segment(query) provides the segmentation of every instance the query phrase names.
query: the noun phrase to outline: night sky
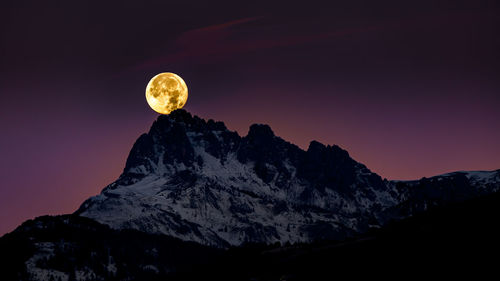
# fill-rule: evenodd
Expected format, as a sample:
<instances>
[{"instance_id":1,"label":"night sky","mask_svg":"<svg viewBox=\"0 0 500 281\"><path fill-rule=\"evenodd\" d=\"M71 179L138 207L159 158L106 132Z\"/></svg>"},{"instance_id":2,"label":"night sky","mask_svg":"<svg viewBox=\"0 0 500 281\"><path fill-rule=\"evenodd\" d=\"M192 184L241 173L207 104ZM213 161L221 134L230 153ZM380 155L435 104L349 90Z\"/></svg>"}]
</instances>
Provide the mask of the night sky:
<instances>
[{"instance_id":1,"label":"night sky","mask_svg":"<svg viewBox=\"0 0 500 281\"><path fill-rule=\"evenodd\" d=\"M13 229L24 220L41 215L73 212L88 197L96 194L120 175L131 147L138 136L147 130L158 115L149 108L143 95L149 78L160 72L174 72L183 77L190 89L186 110L201 117L224 121L229 128L245 136L251 123L268 123L277 135L306 149L312 139L328 144L336 144L349 151L352 157L387 179L414 179L457 170L491 170L500 168L500 4L496 1L327 1L323 4L315 1L304 1L294 4L289 1L232 1L216 2L200 1L161 1L2 1L0 7L0 235Z\"/></svg>"}]
</instances>

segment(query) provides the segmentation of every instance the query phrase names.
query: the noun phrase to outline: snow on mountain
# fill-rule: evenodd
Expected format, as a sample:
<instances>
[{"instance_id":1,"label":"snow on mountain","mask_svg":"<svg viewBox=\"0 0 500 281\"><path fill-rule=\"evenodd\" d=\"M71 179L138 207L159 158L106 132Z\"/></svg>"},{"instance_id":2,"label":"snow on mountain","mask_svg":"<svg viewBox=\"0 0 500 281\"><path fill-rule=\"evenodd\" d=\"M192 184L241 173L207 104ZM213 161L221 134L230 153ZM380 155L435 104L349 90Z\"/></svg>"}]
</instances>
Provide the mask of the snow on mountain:
<instances>
[{"instance_id":1,"label":"snow on mountain","mask_svg":"<svg viewBox=\"0 0 500 281\"><path fill-rule=\"evenodd\" d=\"M458 172L417 181L388 181L373 173L364 165L353 160L346 151L337 146L327 146L313 140L306 151L274 135L269 125L253 124L247 136L241 137L235 132L229 131L222 122L206 121L183 110L178 110L168 115L159 116L148 133L139 137L129 154L123 174L98 195L85 201L76 213L96 220L117 229L130 228L152 233L165 234L182 239L219 247L242 244L248 242L308 242L319 239L340 239L386 222L390 218L401 218L435 204L440 204L499 190L500 172ZM407 206L409 201L419 206Z\"/></svg>"}]
</instances>

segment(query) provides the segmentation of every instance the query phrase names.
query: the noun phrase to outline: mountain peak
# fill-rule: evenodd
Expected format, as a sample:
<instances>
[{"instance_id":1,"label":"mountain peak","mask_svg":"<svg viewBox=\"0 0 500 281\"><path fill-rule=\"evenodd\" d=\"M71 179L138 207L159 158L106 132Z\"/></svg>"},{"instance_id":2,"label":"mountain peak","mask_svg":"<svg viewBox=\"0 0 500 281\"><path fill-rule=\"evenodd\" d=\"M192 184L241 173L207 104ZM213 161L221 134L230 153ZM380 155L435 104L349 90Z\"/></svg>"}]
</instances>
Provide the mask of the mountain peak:
<instances>
[{"instance_id":1,"label":"mountain peak","mask_svg":"<svg viewBox=\"0 0 500 281\"><path fill-rule=\"evenodd\" d=\"M168 117L172 119L190 119L194 116L191 115L191 113L184 109L180 108L173 111L169 114L167 115L161 115Z\"/></svg>"},{"instance_id":2,"label":"mountain peak","mask_svg":"<svg viewBox=\"0 0 500 281\"><path fill-rule=\"evenodd\" d=\"M323 144L315 140L312 140L310 143L308 148L307 151L316 152L316 151L320 152L326 149L326 146Z\"/></svg>"},{"instance_id":3,"label":"mountain peak","mask_svg":"<svg viewBox=\"0 0 500 281\"><path fill-rule=\"evenodd\" d=\"M269 139L275 137L274 133L269 125L265 124L252 124L249 129L249 131L247 135L248 138L252 138L253 139L258 138Z\"/></svg>"},{"instance_id":4,"label":"mountain peak","mask_svg":"<svg viewBox=\"0 0 500 281\"><path fill-rule=\"evenodd\" d=\"M215 121L211 119L206 120L194 115L183 109L178 109L173 111L168 115L160 115L157 119L153 124L151 128L150 132L160 129L162 132L165 128L169 128L175 124L180 124L188 130L199 132L212 131L224 131L228 129L223 122L219 121Z\"/></svg>"},{"instance_id":5,"label":"mountain peak","mask_svg":"<svg viewBox=\"0 0 500 281\"><path fill-rule=\"evenodd\" d=\"M196 121L195 120L191 114L187 111L183 109L178 109L173 111L169 114L167 115L159 115L158 117L151 127L151 131L158 130L163 130L167 128L169 128L175 123L191 124Z\"/></svg>"}]
</instances>

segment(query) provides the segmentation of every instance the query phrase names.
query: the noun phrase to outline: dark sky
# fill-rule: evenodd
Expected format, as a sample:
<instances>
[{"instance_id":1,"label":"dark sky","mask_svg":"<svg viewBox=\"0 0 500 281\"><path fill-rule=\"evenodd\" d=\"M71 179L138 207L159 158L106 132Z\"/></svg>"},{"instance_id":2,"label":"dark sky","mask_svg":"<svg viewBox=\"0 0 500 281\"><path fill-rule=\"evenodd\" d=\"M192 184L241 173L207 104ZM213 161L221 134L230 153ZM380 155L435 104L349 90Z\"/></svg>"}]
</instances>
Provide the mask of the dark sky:
<instances>
[{"instance_id":1,"label":"dark sky","mask_svg":"<svg viewBox=\"0 0 500 281\"><path fill-rule=\"evenodd\" d=\"M353 157L384 177L391 179L413 179L456 170L500 169L500 6L497 1L324 1L302 1L296 4L286 1L116 1L81 1L1 1L0 14L0 234L11 230L24 220L39 215L73 212L85 198L97 193L120 174L131 146L137 137L148 129L157 114L148 107L144 97L145 87L150 78L160 72L174 72L183 77L189 88L189 99L185 108L193 114L224 121L229 128L245 135L251 123L269 123L276 134L306 149L312 139L328 144L337 144L348 150Z\"/></svg>"}]
</instances>

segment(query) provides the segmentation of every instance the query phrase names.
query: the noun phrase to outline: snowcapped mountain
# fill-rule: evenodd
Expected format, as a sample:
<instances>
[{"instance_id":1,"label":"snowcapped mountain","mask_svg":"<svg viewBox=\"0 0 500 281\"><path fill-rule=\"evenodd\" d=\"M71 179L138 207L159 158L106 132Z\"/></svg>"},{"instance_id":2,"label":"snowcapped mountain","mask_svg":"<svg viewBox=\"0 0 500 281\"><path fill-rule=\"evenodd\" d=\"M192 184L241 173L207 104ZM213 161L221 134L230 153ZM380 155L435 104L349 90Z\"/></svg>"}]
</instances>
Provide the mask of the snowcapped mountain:
<instances>
[{"instance_id":1,"label":"snowcapped mountain","mask_svg":"<svg viewBox=\"0 0 500 281\"><path fill-rule=\"evenodd\" d=\"M159 116L148 133L139 137L129 154L123 174L113 183L104 188L101 194L86 200L75 213L81 216L88 217L117 229L135 229L150 233L164 234L186 240L219 247L242 244L248 242L308 242L320 239L340 239L366 230L370 227L377 227L392 219L403 218L433 206L463 200L500 189L500 170L489 172L458 172L416 181L387 181L371 171L364 165L352 159L346 151L337 146L326 146L313 140L306 151L276 136L268 125L252 124L247 136L241 137L235 132L229 131L222 122L206 121L183 110L177 110L168 115Z\"/></svg>"}]
</instances>

